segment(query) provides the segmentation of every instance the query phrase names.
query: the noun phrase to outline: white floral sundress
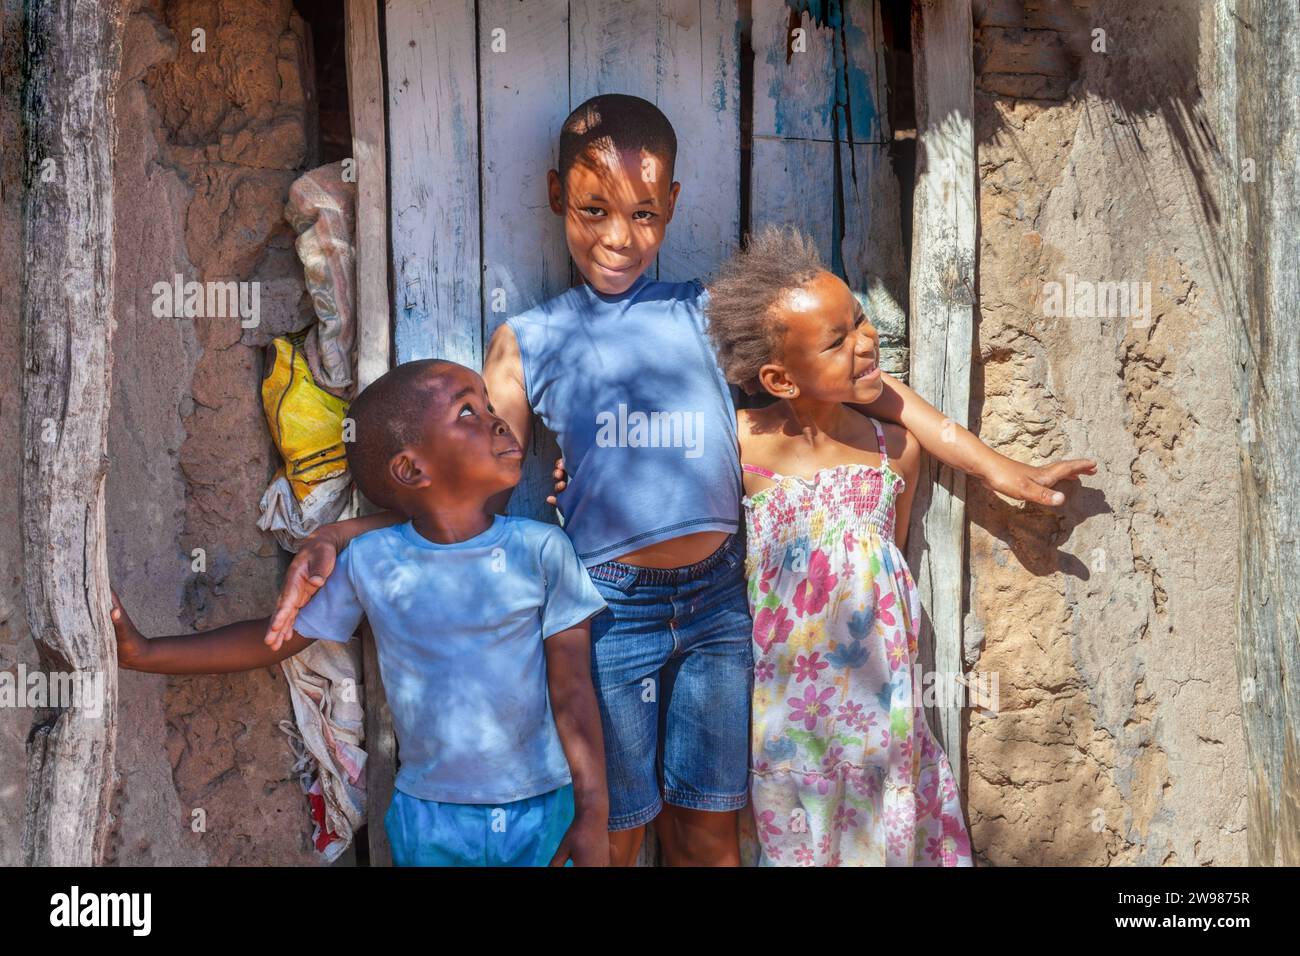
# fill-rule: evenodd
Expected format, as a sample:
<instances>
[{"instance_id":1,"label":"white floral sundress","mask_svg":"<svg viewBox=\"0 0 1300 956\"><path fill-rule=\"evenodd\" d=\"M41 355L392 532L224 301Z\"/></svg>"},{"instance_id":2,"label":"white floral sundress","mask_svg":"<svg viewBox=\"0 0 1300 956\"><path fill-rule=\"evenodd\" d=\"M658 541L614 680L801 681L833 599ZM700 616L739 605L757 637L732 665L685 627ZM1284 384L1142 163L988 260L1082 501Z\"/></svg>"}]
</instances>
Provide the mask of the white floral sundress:
<instances>
[{"instance_id":1,"label":"white floral sundress","mask_svg":"<svg viewBox=\"0 0 1300 956\"><path fill-rule=\"evenodd\" d=\"M775 482L743 500L747 530L746 576L753 627L755 678L752 705L751 798L753 817L746 822L745 858L760 865L849 866L972 866L970 844L950 764L928 725L919 695L912 690L921 609L914 581L893 536L896 497L904 481L890 466L881 425L873 419L881 460L879 468L853 462L820 470L810 479L780 475L749 464L743 468Z\"/></svg>"}]
</instances>

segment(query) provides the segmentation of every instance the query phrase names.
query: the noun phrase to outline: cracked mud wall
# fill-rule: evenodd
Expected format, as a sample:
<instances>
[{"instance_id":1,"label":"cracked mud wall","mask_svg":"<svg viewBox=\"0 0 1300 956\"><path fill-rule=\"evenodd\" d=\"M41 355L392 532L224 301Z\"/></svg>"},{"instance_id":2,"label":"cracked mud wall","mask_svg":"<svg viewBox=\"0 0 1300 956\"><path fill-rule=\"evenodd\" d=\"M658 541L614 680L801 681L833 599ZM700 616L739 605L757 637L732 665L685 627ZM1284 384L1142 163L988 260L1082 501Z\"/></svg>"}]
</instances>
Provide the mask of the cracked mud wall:
<instances>
[{"instance_id":1,"label":"cracked mud wall","mask_svg":"<svg viewBox=\"0 0 1300 956\"><path fill-rule=\"evenodd\" d=\"M261 349L274 335L305 326L313 317L283 209L290 183L315 161L314 87L308 30L289 0L249 4L213 0L142 0L128 22L116 111L117 318L107 497L109 565L112 583L143 632L154 636L216 626L272 609L284 560L271 538L256 529L257 503L278 462L260 409ZM314 864L307 804L293 771L293 755L278 722L293 716L283 676L278 667L241 674L187 677L122 673L117 796L110 862L120 864ZM4 159L1 374L5 447L19 448L18 280L22 261L10 239L21 236L21 198L17 193L19 157L7 149ZM183 280L259 282L261 324L246 331L238 318L158 318L153 315L154 283ZM0 503L0 544L6 557L0 589L0 668L36 662L23 617L17 531L16 500ZM22 819L23 743L32 713L21 709L0 711L0 864L17 863ZM17 122L14 31L21 25L20 2L5 0L3 133ZM21 458L5 455L0 478L17 485ZM192 49L195 28L204 29L205 52ZM203 549L205 569L193 570L193 549Z\"/></svg>"},{"instance_id":2,"label":"cracked mud wall","mask_svg":"<svg viewBox=\"0 0 1300 956\"><path fill-rule=\"evenodd\" d=\"M1227 216L1215 184L1223 173L1214 99L1220 62L1212 6L1184 0L1145 3L976 0L975 101L980 189L980 298L971 420L985 440L1006 454L1038 463L1057 457L1094 457L1099 466L1060 513L1015 506L980 487L970 491L968 644L983 635L976 670L1000 674L1001 712L969 718L966 791L974 842L983 862L995 865L1068 864L1224 865L1245 863L1245 754L1234 652L1238 516L1238 437L1231 372L1233 340L1224 267ZM1150 283L1150 316L1049 316L1049 282L1064 283L1077 280ZM1106 53L1092 49L1104 29Z\"/></svg>"}]
</instances>

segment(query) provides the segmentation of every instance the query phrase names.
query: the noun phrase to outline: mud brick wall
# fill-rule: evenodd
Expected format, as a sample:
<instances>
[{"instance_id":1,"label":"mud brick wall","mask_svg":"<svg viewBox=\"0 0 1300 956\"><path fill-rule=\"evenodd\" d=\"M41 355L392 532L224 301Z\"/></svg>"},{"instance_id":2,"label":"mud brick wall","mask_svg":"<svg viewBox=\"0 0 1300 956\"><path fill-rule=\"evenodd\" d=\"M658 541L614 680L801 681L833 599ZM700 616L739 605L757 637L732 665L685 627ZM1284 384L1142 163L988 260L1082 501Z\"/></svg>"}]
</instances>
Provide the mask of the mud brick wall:
<instances>
[{"instance_id":1,"label":"mud brick wall","mask_svg":"<svg viewBox=\"0 0 1300 956\"><path fill-rule=\"evenodd\" d=\"M984 862L995 864L1241 864L1245 854L1245 757L1233 647L1237 522L1237 429L1231 397L1232 337L1223 268L1224 209L1215 189L1219 163L1212 101L1218 62L1211 5L1181 0L1143 2L976 0L975 44L980 236L978 330L971 419L985 440L1009 455L1037 462L1060 456L1095 457L1099 471L1060 513L1017 507L980 487L970 492L968 645L983 636L976 667L1000 676L1001 712L969 720L967 792L973 840ZM1065 283L1121 281L1149 290L1149 315L1051 315L1049 282Z\"/></svg>"},{"instance_id":2,"label":"mud brick wall","mask_svg":"<svg viewBox=\"0 0 1300 956\"><path fill-rule=\"evenodd\" d=\"M271 538L256 529L257 503L277 464L260 407L261 347L276 334L303 327L313 319L283 208L290 183L315 161L314 88L308 29L289 1L142 0L128 22L117 106L119 136L115 158L117 237L117 320L108 489L109 563L114 586L145 634L168 634L227 623L272 608L284 560ZM314 864L307 807L279 721L293 716L279 667L227 676L172 677L123 673L118 766L121 777L111 858L118 864ZM22 235L18 156L5 151L0 296L4 306L0 359L5 448L18 448L18 280L22 259L12 243ZM185 280L259 282L260 323L249 330L232 318L155 318L153 284L178 274ZM5 562L0 589L0 668L36 662L23 621L15 497L6 496L0 510ZM32 714L11 708L0 715L0 865L17 862L22 808L23 742ZM6 143L16 119L19 2L5 0L3 120ZM21 461L0 455L0 482L16 488ZM204 569L194 570L194 549L202 549Z\"/></svg>"}]
</instances>

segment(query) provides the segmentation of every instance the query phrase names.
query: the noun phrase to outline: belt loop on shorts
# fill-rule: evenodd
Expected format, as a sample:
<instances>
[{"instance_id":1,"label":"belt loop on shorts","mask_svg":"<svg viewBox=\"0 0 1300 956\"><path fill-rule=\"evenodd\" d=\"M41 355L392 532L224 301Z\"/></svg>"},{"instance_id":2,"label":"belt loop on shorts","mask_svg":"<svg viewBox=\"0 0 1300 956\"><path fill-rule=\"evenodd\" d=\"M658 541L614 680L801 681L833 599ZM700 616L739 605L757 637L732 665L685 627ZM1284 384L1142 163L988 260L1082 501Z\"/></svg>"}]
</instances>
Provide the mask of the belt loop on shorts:
<instances>
[{"instance_id":1,"label":"belt loop on shorts","mask_svg":"<svg viewBox=\"0 0 1300 956\"><path fill-rule=\"evenodd\" d=\"M631 565L615 561L608 561L588 568L589 575L593 578L616 586L623 590L634 584L664 584L673 585L687 583L705 576L724 560L736 540L736 535L732 532L713 553L696 563L676 568L649 568Z\"/></svg>"}]
</instances>

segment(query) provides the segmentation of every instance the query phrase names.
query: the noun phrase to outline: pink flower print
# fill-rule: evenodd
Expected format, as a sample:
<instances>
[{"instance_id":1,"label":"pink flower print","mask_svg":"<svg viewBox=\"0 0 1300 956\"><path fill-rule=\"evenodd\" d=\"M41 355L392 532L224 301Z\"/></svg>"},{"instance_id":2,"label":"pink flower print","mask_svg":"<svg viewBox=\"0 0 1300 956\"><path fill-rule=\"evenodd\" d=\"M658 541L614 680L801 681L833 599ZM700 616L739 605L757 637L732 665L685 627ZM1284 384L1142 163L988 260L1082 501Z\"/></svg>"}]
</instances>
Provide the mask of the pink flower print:
<instances>
[{"instance_id":1,"label":"pink flower print","mask_svg":"<svg viewBox=\"0 0 1300 956\"><path fill-rule=\"evenodd\" d=\"M891 737L888 729L882 728L882 734L881 741L879 745L882 748L888 748L889 746Z\"/></svg>"},{"instance_id":2,"label":"pink flower print","mask_svg":"<svg viewBox=\"0 0 1300 956\"><path fill-rule=\"evenodd\" d=\"M778 835L783 831L775 824L776 814L774 810L765 810L758 816L756 821L760 835L765 837L768 835Z\"/></svg>"},{"instance_id":3,"label":"pink flower print","mask_svg":"<svg viewBox=\"0 0 1300 956\"><path fill-rule=\"evenodd\" d=\"M906 847L906 843L902 833L891 831L887 838L887 851L896 858L901 857Z\"/></svg>"},{"instance_id":4,"label":"pink flower print","mask_svg":"<svg viewBox=\"0 0 1300 956\"><path fill-rule=\"evenodd\" d=\"M826 795L829 791L830 781L828 777L822 774L814 772L808 772L803 775L803 785L810 788L815 787L819 795Z\"/></svg>"},{"instance_id":5,"label":"pink flower print","mask_svg":"<svg viewBox=\"0 0 1300 956\"><path fill-rule=\"evenodd\" d=\"M899 753L910 761L913 753L913 744L911 738L906 738L901 742L899 749Z\"/></svg>"},{"instance_id":6,"label":"pink flower print","mask_svg":"<svg viewBox=\"0 0 1300 956\"><path fill-rule=\"evenodd\" d=\"M886 826L892 829L901 823L901 815L898 806L891 806L884 811L883 818Z\"/></svg>"},{"instance_id":7,"label":"pink flower print","mask_svg":"<svg viewBox=\"0 0 1300 956\"><path fill-rule=\"evenodd\" d=\"M957 796L957 792L955 782L951 775L946 775L943 779L942 783L943 799L945 803L953 801Z\"/></svg>"},{"instance_id":8,"label":"pink flower print","mask_svg":"<svg viewBox=\"0 0 1300 956\"><path fill-rule=\"evenodd\" d=\"M810 656L798 655L792 669L796 676L796 683L801 682L806 679L814 682L820 671L829 667L828 662L820 660L820 652L813 652Z\"/></svg>"},{"instance_id":9,"label":"pink flower print","mask_svg":"<svg viewBox=\"0 0 1300 956\"><path fill-rule=\"evenodd\" d=\"M891 610L896 604L896 595L892 592L882 596L878 583L873 584L877 617L885 626L892 627L896 625L896 619Z\"/></svg>"},{"instance_id":10,"label":"pink flower print","mask_svg":"<svg viewBox=\"0 0 1300 956\"><path fill-rule=\"evenodd\" d=\"M833 825L838 831L845 832L859 825L857 818L857 809L843 805L839 805L836 809L833 820Z\"/></svg>"},{"instance_id":11,"label":"pink flower print","mask_svg":"<svg viewBox=\"0 0 1300 956\"><path fill-rule=\"evenodd\" d=\"M815 549L809 561L807 578L799 583L794 595L794 603L797 613L801 616L819 613L826 604L831 591L838 583L838 576L830 573L830 568L827 556L821 549Z\"/></svg>"},{"instance_id":12,"label":"pink flower print","mask_svg":"<svg viewBox=\"0 0 1300 956\"><path fill-rule=\"evenodd\" d=\"M755 677L758 682L765 682L771 679L775 673L775 669L772 663L765 661L761 661L755 665Z\"/></svg>"},{"instance_id":13,"label":"pink flower print","mask_svg":"<svg viewBox=\"0 0 1300 956\"><path fill-rule=\"evenodd\" d=\"M851 530L845 530L843 537L843 542L846 552L851 554L856 546L857 540L855 536Z\"/></svg>"},{"instance_id":14,"label":"pink flower print","mask_svg":"<svg viewBox=\"0 0 1300 956\"><path fill-rule=\"evenodd\" d=\"M887 658L889 659L891 670L897 670L908 658L908 650L906 638L897 634L886 641Z\"/></svg>"},{"instance_id":15,"label":"pink flower print","mask_svg":"<svg viewBox=\"0 0 1300 956\"><path fill-rule=\"evenodd\" d=\"M870 711L857 716L851 725L860 732L868 733L877 720L877 716L876 712Z\"/></svg>"},{"instance_id":16,"label":"pink flower print","mask_svg":"<svg viewBox=\"0 0 1300 956\"><path fill-rule=\"evenodd\" d=\"M753 768L756 772L762 773L770 771L770 765L765 761L756 761Z\"/></svg>"},{"instance_id":17,"label":"pink flower print","mask_svg":"<svg viewBox=\"0 0 1300 956\"><path fill-rule=\"evenodd\" d=\"M815 729L818 719L829 715L830 709L825 702L836 692L834 687L827 688L818 695L815 684L810 684L805 690L803 698L790 697L787 702L792 708L788 718L792 722L803 722L806 730L811 731Z\"/></svg>"},{"instance_id":18,"label":"pink flower print","mask_svg":"<svg viewBox=\"0 0 1300 956\"><path fill-rule=\"evenodd\" d=\"M824 833L821 837L818 844L818 851L823 854L826 854L830 852L830 837L829 833Z\"/></svg>"},{"instance_id":19,"label":"pink flower print","mask_svg":"<svg viewBox=\"0 0 1300 956\"><path fill-rule=\"evenodd\" d=\"M857 727L860 718L862 713L862 706L851 700L847 700L838 708L838 717L846 722L849 727Z\"/></svg>"},{"instance_id":20,"label":"pink flower print","mask_svg":"<svg viewBox=\"0 0 1300 956\"><path fill-rule=\"evenodd\" d=\"M793 628L793 621L787 619L787 609L782 606L775 609L764 607L754 616L753 629L754 640L765 654L773 644L786 642Z\"/></svg>"},{"instance_id":21,"label":"pink flower print","mask_svg":"<svg viewBox=\"0 0 1300 956\"><path fill-rule=\"evenodd\" d=\"M921 795L918 801L917 813L920 818L924 819L932 817L938 817L942 808L938 794L939 787L937 774L927 774L922 785Z\"/></svg>"},{"instance_id":22,"label":"pink flower print","mask_svg":"<svg viewBox=\"0 0 1300 956\"><path fill-rule=\"evenodd\" d=\"M801 845L795 851L795 858L797 865L804 866L812 866L814 859L813 851L806 845Z\"/></svg>"},{"instance_id":23,"label":"pink flower print","mask_svg":"<svg viewBox=\"0 0 1300 956\"><path fill-rule=\"evenodd\" d=\"M968 834L961 818L954 815L944 814L940 816L945 838L952 841L953 849L958 856L965 857L970 856L971 848Z\"/></svg>"},{"instance_id":24,"label":"pink flower print","mask_svg":"<svg viewBox=\"0 0 1300 956\"><path fill-rule=\"evenodd\" d=\"M829 747L822 760L822 767L829 774L833 773L835 767L843 760L844 746L834 745Z\"/></svg>"},{"instance_id":25,"label":"pink flower print","mask_svg":"<svg viewBox=\"0 0 1300 956\"><path fill-rule=\"evenodd\" d=\"M870 798L875 796L879 791L879 779L875 774L868 771L859 771L852 778L855 791L861 796Z\"/></svg>"},{"instance_id":26,"label":"pink flower print","mask_svg":"<svg viewBox=\"0 0 1300 956\"><path fill-rule=\"evenodd\" d=\"M839 867L841 864L841 858L839 853L835 853L830 856L828 863L828 867Z\"/></svg>"},{"instance_id":27,"label":"pink flower print","mask_svg":"<svg viewBox=\"0 0 1300 956\"><path fill-rule=\"evenodd\" d=\"M777 846L773 844L765 846L765 851L769 858L775 860L780 860L782 857L782 850Z\"/></svg>"},{"instance_id":28,"label":"pink flower print","mask_svg":"<svg viewBox=\"0 0 1300 956\"><path fill-rule=\"evenodd\" d=\"M774 563L766 570L761 575L758 586L761 593L766 593L770 591L773 578L775 577L780 568L780 563Z\"/></svg>"}]
</instances>

